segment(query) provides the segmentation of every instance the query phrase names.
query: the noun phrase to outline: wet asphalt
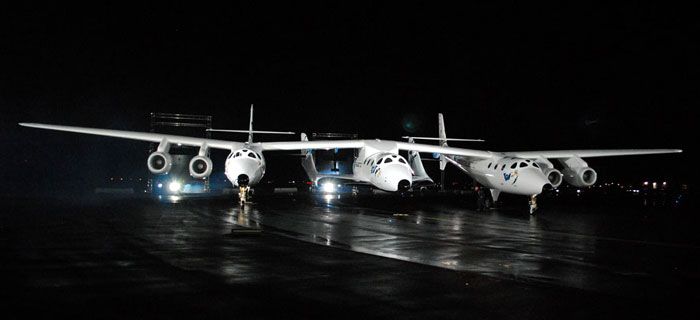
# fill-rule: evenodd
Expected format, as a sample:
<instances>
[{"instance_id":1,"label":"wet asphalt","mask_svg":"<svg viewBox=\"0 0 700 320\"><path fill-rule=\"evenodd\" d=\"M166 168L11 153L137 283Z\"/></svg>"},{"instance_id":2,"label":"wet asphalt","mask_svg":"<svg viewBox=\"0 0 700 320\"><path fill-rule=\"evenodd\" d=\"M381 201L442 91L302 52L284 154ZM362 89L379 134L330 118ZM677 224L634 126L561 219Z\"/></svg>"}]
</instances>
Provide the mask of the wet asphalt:
<instances>
[{"instance_id":1,"label":"wet asphalt","mask_svg":"<svg viewBox=\"0 0 700 320\"><path fill-rule=\"evenodd\" d=\"M241 209L229 199L164 202L129 198L70 201L42 198L6 199L0 218L1 276L0 304L5 319L39 316L107 318L143 317L148 318L194 317L219 318L402 318L577 319L622 318L697 318L700 244L695 217L680 213L559 205L553 204L532 217L520 209L506 208L484 212L472 211L466 203L449 198L338 198L322 197L262 197Z\"/></svg>"}]
</instances>

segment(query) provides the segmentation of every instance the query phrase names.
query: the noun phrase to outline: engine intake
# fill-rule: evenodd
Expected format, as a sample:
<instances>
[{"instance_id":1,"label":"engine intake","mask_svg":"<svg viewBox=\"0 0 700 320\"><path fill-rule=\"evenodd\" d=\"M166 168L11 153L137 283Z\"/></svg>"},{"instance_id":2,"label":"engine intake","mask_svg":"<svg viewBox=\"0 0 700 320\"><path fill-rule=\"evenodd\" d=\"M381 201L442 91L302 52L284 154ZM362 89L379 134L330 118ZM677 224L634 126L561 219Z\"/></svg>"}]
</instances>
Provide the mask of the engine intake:
<instances>
[{"instance_id":1,"label":"engine intake","mask_svg":"<svg viewBox=\"0 0 700 320\"><path fill-rule=\"evenodd\" d=\"M212 172L213 166L212 160L205 156L195 156L190 160L189 165L189 172L192 177L198 179L204 179L210 176Z\"/></svg>"},{"instance_id":2,"label":"engine intake","mask_svg":"<svg viewBox=\"0 0 700 320\"><path fill-rule=\"evenodd\" d=\"M589 167L581 167L577 168L565 168L563 172L565 181L570 184L576 187L588 187L594 184L597 180L597 175L596 171Z\"/></svg>"},{"instance_id":3,"label":"engine intake","mask_svg":"<svg viewBox=\"0 0 700 320\"><path fill-rule=\"evenodd\" d=\"M150 172L154 174L167 174L172 167L172 158L170 154L163 152L157 152L150 154L147 160L147 165Z\"/></svg>"},{"instance_id":4,"label":"engine intake","mask_svg":"<svg viewBox=\"0 0 700 320\"><path fill-rule=\"evenodd\" d=\"M553 188L556 188L560 186L563 180L563 175L559 170L552 168L548 168L543 170L543 172L546 177Z\"/></svg>"}]
</instances>

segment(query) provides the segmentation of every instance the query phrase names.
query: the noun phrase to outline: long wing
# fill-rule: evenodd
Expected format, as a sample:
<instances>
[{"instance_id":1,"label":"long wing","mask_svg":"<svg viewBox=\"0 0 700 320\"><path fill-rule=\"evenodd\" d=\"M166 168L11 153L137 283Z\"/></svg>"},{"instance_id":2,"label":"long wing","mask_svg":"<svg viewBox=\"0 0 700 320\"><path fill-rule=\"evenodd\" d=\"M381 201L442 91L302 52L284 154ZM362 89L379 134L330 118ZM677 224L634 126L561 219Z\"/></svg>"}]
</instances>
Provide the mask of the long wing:
<instances>
[{"instance_id":1,"label":"long wing","mask_svg":"<svg viewBox=\"0 0 700 320\"><path fill-rule=\"evenodd\" d=\"M258 143L263 151L288 150L307 150L320 149L324 150L337 149L354 149L363 147L365 144L363 140L319 140L315 141L293 141L271 142L264 142Z\"/></svg>"},{"instance_id":2,"label":"long wing","mask_svg":"<svg viewBox=\"0 0 700 320\"><path fill-rule=\"evenodd\" d=\"M245 143L230 141L183 136L154 133L128 131L80 127L31 123L18 123L22 126L43 129L70 132L104 136L128 139L160 143L164 140L172 144L178 144L197 147L205 145L210 148L223 149L229 150L243 147Z\"/></svg>"},{"instance_id":3,"label":"long wing","mask_svg":"<svg viewBox=\"0 0 700 320\"><path fill-rule=\"evenodd\" d=\"M659 154L678 153L683 151L679 149L612 149L608 150L564 150L542 151L528 151L506 152L505 155L520 158L565 158L578 157L583 158L616 156L639 155Z\"/></svg>"},{"instance_id":4,"label":"long wing","mask_svg":"<svg viewBox=\"0 0 700 320\"><path fill-rule=\"evenodd\" d=\"M262 150L267 151L279 150L320 149L326 150L335 149L361 148L368 145L368 140L319 140L315 141L295 141L273 142L263 142L259 143ZM493 154L487 151L449 147L444 147L432 145L385 140L381 142L383 147L390 149L395 148L399 150L404 150L431 153L438 153L448 155L455 155L468 157L485 158L491 158Z\"/></svg>"}]
</instances>

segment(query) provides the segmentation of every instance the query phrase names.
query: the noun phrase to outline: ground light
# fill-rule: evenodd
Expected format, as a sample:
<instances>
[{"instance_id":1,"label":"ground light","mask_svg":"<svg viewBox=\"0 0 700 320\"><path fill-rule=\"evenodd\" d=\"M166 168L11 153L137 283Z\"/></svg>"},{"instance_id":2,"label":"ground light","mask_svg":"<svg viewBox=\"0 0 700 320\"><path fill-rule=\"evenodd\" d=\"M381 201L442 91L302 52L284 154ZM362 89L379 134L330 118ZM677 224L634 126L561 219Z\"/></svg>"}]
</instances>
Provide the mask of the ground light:
<instances>
[{"instance_id":1,"label":"ground light","mask_svg":"<svg viewBox=\"0 0 700 320\"><path fill-rule=\"evenodd\" d=\"M327 193L331 193L335 192L335 187L334 183L328 182L322 184L322 190Z\"/></svg>"},{"instance_id":2,"label":"ground light","mask_svg":"<svg viewBox=\"0 0 700 320\"><path fill-rule=\"evenodd\" d=\"M175 192L179 191L181 187L181 183L180 183L176 181L172 181L168 186L168 187L171 192Z\"/></svg>"}]
</instances>

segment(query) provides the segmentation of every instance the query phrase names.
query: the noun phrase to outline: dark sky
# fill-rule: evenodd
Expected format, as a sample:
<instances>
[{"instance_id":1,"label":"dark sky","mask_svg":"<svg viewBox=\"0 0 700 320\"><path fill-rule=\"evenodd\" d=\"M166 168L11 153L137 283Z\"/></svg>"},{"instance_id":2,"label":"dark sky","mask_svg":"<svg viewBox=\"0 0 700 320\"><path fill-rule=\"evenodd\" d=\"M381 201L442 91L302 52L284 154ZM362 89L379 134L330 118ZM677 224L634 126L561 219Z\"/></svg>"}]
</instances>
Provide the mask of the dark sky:
<instances>
[{"instance_id":1,"label":"dark sky","mask_svg":"<svg viewBox=\"0 0 700 320\"><path fill-rule=\"evenodd\" d=\"M652 178L688 180L697 119L700 45L697 21L686 8L633 4L599 8L586 4L532 7L528 4L472 5L459 7L386 5L354 1L346 6L331 4L281 7L270 4L240 4L233 7L161 5L75 7L7 8L0 15L0 106L3 110L1 140L5 154L2 171L4 180L79 181L102 178L111 174L146 174L144 143L48 132L17 127L17 121L40 122L145 131L150 111L212 114L216 128L246 128L249 103L255 103L257 129L315 132L355 132L366 138L396 139L405 134L436 135L436 113L444 112L450 137L484 137L488 143L466 146L496 150L595 148L684 148L684 155L589 160L604 181L616 177L632 179L641 174Z\"/></svg>"}]
</instances>

